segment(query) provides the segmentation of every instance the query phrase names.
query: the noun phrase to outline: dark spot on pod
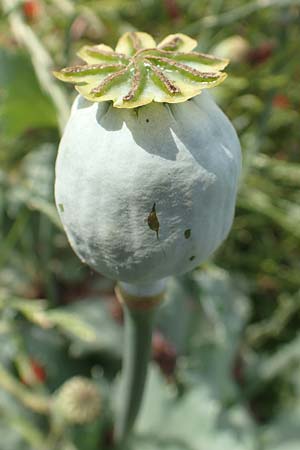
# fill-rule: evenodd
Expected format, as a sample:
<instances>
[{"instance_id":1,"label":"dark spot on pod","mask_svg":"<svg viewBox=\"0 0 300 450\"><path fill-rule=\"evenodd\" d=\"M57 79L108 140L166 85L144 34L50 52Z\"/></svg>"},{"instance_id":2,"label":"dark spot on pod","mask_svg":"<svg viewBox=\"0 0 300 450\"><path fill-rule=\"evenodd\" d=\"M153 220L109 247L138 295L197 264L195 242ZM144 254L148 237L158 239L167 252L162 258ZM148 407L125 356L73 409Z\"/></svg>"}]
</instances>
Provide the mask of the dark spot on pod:
<instances>
[{"instance_id":1,"label":"dark spot on pod","mask_svg":"<svg viewBox=\"0 0 300 450\"><path fill-rule=\"evenodd\" d=\"M188 259L191 261L193 261L195 258L195 256L193 255Z\"/></svg>"},{"instance_id":2,"label":"dark spot on pod","mask_svg":"<svg viewBox=\"0 0 300 450\"><path fill-rule=\"evenodd\" d=\"M147 117L146 122L149 123L149 119Z\"/></svg>"},{"instance_id":3,"label":"dark spot on pod","mask_svg":"<svg viewBox=\"0 0 300 450\"><path fill-rule=\"evenodd\" d=\"M63 204L60 203L58 206L59 206L60 212L64 212L64 208Z\"/></svg>"},{"instance_id":4,"label":"dark spot on pod","mask_svg":"<svg viewBox=\"0 0 300 450\"><path fill-rule=\"evenodd\" d=\"M135 113L137 118L138 118L139 108L140 107L135 107L137 108L133 108L133 109Z\"/></svg>"},{"instance_id":5,"label":"dark spot on pod","mask_svg":"<svg viewBox=\"0 0 300 450\"><path fill-rule=\"evenodd\" d=\"M191 229L187 229L184 231L184 235L186 239L190 238L191 234Z\"/></svg>"},{"instance_id":6,"label":"dark spot on pod","mask_svg":"<svg viewBox=\"0 0 300 450\"><path fill-rule=\"evenodd\" d=\"M160 224L159 223L156 212L156 203L154 203L151 211L149 215L147 220L149 228L154 231L156 232L157 238L158 240L159 238L159 234L158 236L159 228Z\"/></svg>"}]
</instances>

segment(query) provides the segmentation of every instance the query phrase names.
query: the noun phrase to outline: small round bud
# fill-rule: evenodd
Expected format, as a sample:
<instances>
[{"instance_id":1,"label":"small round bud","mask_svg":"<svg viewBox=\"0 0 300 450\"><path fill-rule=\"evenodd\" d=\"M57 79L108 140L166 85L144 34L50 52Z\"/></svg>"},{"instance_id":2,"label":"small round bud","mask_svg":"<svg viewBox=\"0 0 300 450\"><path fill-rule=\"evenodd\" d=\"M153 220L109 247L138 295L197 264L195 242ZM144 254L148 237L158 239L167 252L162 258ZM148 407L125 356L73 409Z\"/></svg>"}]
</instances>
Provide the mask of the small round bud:
<instances>
[{"instance_id":1,"label":"small round bud","mask_svg":"<svg viewBox=\"0 0 300 450\"><path fill-rule=\"evenodd\" d=\"M85 424L93 421L99 415L101 406L101 398L99 390L94 382L87 378L78 376L75 376L64 383L59 389L55 397L55 406L59 412L67 422L78 424Z\"/></svg>"},{"instance_id":2,"label":"small round bud","mask_svg":"<svg viewBox=\"0 0 300 450\"><path fill-rule=\"evenodd\" d=\"M234 35L225 39L216 46L213 49L214 54L219 57L231 59L229 60L233 63L238 63L245 62L249 53L250 49L250 45L248 41L243 37L238 35Z\"/></svg>"}]
</instances>

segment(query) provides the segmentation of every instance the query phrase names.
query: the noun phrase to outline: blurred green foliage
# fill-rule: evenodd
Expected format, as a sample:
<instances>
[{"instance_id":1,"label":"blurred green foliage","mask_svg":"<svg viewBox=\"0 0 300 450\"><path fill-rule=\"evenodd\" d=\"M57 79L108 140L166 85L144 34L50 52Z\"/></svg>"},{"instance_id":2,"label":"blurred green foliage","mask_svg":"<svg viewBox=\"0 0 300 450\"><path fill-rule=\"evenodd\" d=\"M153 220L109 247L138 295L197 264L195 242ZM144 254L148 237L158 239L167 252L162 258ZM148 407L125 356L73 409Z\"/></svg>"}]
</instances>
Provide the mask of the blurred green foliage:
<instances>
[{"instance_id":1,"label":"blurred green foliage","mask_svg":"<svg viewBox=\"0 0 300 450\"><path fill-rule=\"evenodd\" d=\"M167 301L161 312L153 342L153 360L145 405L128 449L203 450L297 450L300 445L300 314L300 166L299 153L300 131L299 0L208 0L53 0L13 1L1 0L0 37L0 401L1 450L97 450L110 448L122 344L122 314L114 296L112 283L89 271L72 253L58 219L53 200L54 163L60 134L75 92L52 79L50 69L69 65L76 61L76 50L86 42L113 44L124 31L136 29L151 32L158 40L172 32L185 32L198 39L198 49L232 58L227 81L213 91L219 103L233 121L241 140L244 154L244 173L239 195L235 223L229 237L212 261L193 273L170 282ZM58 421L54 401L57 390L66 380L78 374L92 378L101 396L101 411L96 422L80 426Z\"/></svg>"}]
</instances>

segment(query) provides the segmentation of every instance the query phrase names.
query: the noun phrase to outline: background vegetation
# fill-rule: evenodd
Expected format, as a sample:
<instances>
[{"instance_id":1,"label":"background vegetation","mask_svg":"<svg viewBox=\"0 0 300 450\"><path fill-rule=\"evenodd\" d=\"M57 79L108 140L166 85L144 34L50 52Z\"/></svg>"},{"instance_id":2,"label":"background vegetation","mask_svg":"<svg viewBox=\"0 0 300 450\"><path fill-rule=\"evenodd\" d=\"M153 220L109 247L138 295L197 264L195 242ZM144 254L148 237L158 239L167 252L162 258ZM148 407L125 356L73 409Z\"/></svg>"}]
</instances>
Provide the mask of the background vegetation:
<instances>
[{"instance_id":1,"label":"background vegetation","mask_svg":"<svg viewBox=\"0 0 300 450\"><path fill-rule=\"evenodd\" d=\"M84 267L70 249L57 216L53 200L54 163L61 131L66 120L74 91L52 79L50 70L76 62L76 50L85 43L105 43L113 46L122 32L134 29L148 31L159 39L172 32L184 32L198 39L200 50L230 57L229 77L223 85L214 90L219 103L232 120L240 137L244 154L244 169L234 226L228 239L213 260L189 275L170 281L166 305L162 309L153 341L153 359L145 404L129 449L202 450L297 450L300 445L300 249L300 163L299 158L300 124L299 103L300 0L292 0L85 0L37 0L29 1L1 0L0 37L0 394L0 450L102 450L110 448L122 344L122 313L115 299L112 283ZM63 401L70 413L63 413L58 405L63 383L77 375L90 379L100 396L100 410L87 411L86 424L76 424L77 405ZM76 383L71 390L71 400L85 394Z\"/></svg>"}]
</instances>

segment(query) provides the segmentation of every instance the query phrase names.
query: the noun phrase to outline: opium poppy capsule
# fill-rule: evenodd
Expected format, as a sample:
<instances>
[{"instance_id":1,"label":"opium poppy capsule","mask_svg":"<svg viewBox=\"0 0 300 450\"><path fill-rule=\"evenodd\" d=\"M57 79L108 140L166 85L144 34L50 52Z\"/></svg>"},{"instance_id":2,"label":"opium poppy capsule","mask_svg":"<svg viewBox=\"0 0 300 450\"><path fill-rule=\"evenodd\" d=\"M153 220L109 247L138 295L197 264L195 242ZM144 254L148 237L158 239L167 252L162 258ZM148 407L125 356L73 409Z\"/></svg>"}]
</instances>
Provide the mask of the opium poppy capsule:
<instances>
[{"instance_id":1,"label":"opium poppy capsule","mask_svg":"<svg viewBox=\"0 0 300 450\"><path fill-rule=\"evenodd\" d=\"M131 32L121 37L115 50L103 45L83 47L78 54L87 64L64 69L54 73L58 78L75 84L80 94L76 99L59 148L56 167L55 197L60 216L71 245L81 260L103 275L123 283L127 290L135 294L144 286L161 286L161 279L190 271L211 255L225 239L232 224L241 165L240 144L232 124L206 90L225 80L226 75L223 71L229 61L194 51L197 42L182 34L168 36L158 46L147 33Z\"/></svg>"}]
</instances>

